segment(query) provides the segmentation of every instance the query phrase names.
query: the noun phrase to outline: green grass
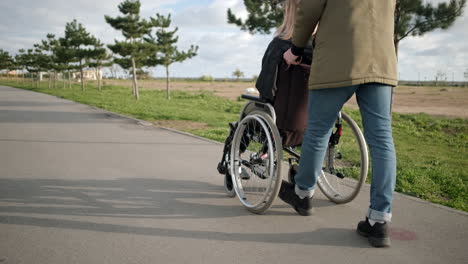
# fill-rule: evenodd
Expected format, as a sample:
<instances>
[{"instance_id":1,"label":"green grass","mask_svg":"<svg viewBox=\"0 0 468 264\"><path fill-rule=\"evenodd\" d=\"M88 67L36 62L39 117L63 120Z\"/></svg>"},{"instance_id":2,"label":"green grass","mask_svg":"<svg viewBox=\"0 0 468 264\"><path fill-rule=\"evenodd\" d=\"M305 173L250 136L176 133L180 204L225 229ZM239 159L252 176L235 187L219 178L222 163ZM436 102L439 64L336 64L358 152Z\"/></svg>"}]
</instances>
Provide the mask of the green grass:
<instances>
[{"instance_id":1,"label":"green grass","mask_svg":"<svg viewBox=\"0 0 468 264\"><path fill-rule=\"evenodd\" d=\"M127 87L111 86L103 86L101 93L95 87L88 84L86 90L82 92L80 86L75 84L71 89L65 88L47 89L47 83L42 83L40 88L32 88L28 82L24 86L20 83L0 81L0 84L2 84L57 96L63 98L98 107L106 110L123 114L150 121L161 120L185 120L197 122L206 123L211 130L203 133L210 135L209 138L220 141L224 137L228 130L226 120L237 120L242 107L242 103L216 97L208 92L191 93L180 91L171 91L171 100L166 100L166 91L140 89L140 100L136 101L132 95L131 88ZM187 132L194 132L190 127Z\"/></svg>"},{"instance_id":2,"label":"green grass","mask_svg":"<svg viewBox=\"0 0 468 264\"><path fill-rule=\"evenodd\" d=\"M397 156L397 178L396 191L461 210L468 211L468 158L468 119L454 119L432 116L425 114L403 114L393 113L393 133ZM360 121L359 111L348 109L346 112L351 114L352 118Z\"/></svg>"},{"instance_id":3,"label":"green grass","mask_svg":"<svg viewBox=\"0 0 468 264\"><path fill-rule=\"evenodd\" d=\"M394 138L397 151L398 171L396 191L462 210L468 211L468 162L467 158L468 134L468 119L451 119L420 114L415 115L405 114L393 114L393 120ZM237 121L244 102L219 98L208 92L191 93L179 91L172 91L172 100L165 100L165 91L145 90L140 91L141 99L135 102L129 87L104 86L102 92L91 86L83 93L77 84L71 89L66 88L48 89L46 83L42 84L41 88L31 88L31 85L2 80L2 84L49 94L119 113L150 121L159 120L188 120L207 124L206 128L197 129L188 127L185 131L210 139L223 142L228 131L228 122ZM360 123L359 111L346 109L353 119Z\"/></svg>"}]
</instances>

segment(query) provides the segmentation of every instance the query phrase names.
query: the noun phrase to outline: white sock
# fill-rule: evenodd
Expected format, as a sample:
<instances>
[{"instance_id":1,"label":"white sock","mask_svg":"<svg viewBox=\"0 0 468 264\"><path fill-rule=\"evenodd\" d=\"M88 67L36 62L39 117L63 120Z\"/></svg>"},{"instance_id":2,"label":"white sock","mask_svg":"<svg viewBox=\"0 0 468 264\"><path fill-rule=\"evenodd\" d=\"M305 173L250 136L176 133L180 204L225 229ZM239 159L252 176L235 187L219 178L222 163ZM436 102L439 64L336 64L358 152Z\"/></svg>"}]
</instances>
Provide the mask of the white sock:
<instances>
[{"instance_id":1,"label":"white sock","mask_svg":"<svg viewBox=\"0 0 468 264\"><path fill-rule=\"evenodd\" d=\"M381 223L382 224L386 222L384 221L378 221L370 219L368 219L369 224L372 226L374 226L376 222L377 223Z\"/></svg>"},{"instance_id":2,"label":"white sock","mask_svg":"<svg viewBox=\"0 0 468 264\"><path fill-rule=\"evenodd\" d=\"M315 192L315 189L309 190L301 190L296 184L295 186L295 191L296 195L298 195L300 199L303 199L307 197L310 198L312 198Z\"/></svg>"}]
</instances>

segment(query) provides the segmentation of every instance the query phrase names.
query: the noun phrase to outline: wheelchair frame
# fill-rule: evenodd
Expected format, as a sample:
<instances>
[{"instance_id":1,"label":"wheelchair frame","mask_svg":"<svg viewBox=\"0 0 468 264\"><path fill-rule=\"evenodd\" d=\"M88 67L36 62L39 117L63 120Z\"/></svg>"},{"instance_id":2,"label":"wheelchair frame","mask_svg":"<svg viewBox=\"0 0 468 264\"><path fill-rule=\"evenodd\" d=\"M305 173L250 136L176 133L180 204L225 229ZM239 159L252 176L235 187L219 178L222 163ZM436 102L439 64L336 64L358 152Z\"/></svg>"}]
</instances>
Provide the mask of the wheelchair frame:
<instances>
[{"instance_id":1,"label":"wheelchair frame","mask_svg":"<svg viewBox=\"0 0 468 264\"><path fill-rule=\"evenodd\" d=\"M364 137L358 126L349 116L345 115L340 111L335 124L335 129L330 137L328 145L327 154L325 160L328 173L344 180L345 176L342 173L335 171L335 161L336 155L335 150L335 146L339 144L342 133L343 118L351 128L354 135L357 139L360 150L362 164L357 186L350 198L344 199L340 199L339 192L335 190L333 185L329 183L328 179L324 175L322 170L322 176L317 179L319 187L326 196L332 201L336 203L347 203L354 199L359 191L367 176L368 168L368 157L367 148ZM233 138L239 122L253 112L262 112L268 115L272 120L276 127L276 114L274 108L267 100L254 96L245 94L240 97L249 100L244 106L240 114L240 121L229 124L230 128L229 134L226 139L221 160L218 165L218 172L225 175L225 186L227 194L232 197L236 195L233 187L232 178L229 187L229 177L233 177L230 173L230 169L229 165ZM292 157L288 159L289 167L289 181L294 183L294 176L298 169L298 164L300 159L300 155L293 147L282 147L282 149ZM267 209L257 211L246 208L255 213L261 213Z\"/></svg>"}]
</instances>

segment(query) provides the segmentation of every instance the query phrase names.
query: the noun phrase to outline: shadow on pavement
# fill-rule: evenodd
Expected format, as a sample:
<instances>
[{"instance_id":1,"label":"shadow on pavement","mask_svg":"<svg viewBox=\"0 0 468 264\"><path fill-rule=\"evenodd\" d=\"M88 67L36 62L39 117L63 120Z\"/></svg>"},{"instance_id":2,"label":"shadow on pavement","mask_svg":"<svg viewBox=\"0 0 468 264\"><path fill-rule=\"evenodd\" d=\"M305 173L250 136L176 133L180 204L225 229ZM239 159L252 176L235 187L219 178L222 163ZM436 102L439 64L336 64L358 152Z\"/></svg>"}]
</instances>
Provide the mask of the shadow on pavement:
<instances>
[{"instance_id":1,"label":"shadow on pavement","mask_svg":"<svg viewBox=\"0 0 468 264\"><path fill-rule=\"evenodd\" d=\"M17 110L0 110L0 122L17 123L95 123L112 122L116 119L121 119L112 114L104 113L85 113L75 112L53 111L39 111Z\"/></svg>"},{"instance_id":2,"label":"shadow on pavement","mask_svg":"<svg viewBox=\"0 0 468 264\"><path fill-rule=\"evenodd\" d=\"M82 145L80 144L99 145L142 145L146 146L155 145L160 145L183 146L188 146L193 145L191 146L213 145L210 143L204 142L200 143L196 142L192 143L174 142L169 141L149 142L133 142L111 141L99 141L69 140L52 140L30 139L6 139L0 138L0 142L10 142L33 143L45 143L68 144L77 144Z\"/></svg>"},{"instance_id":3,"label":"shadow on pavement","mask_svg":"<svg viewBox=\"0 0 468 264\"><path fill-rule=\"evenodd\" d=\"M33 217L13 216L6 216L0 215L0 223L9 224L34 226L59 228L92 231L116 233L133 234L152 236L158 236L182 238L195 239L201 239L225 241L275 243L294 244L339 246L361 248L369 248L368 242L363 239L359 239L354 230L338 228L323 228L308 232L290 233L236 233L205 231L200 231L177 229L170 229L150 227L141 227L124 225L112 224L93 223L84 221L64 220Z\"/></svg>"},{"instance_id":4,"label":"shadow on pavement","mask_svg":"<svg viewBox=\"0 0 468 264\"><path fill-rule=\"evenodd\" d=\"M310 244L368 248L367 242L357 237L353 229L325 228L299 233L238 233L145 227L111 223L97 222L95 218L87 219L85 217L103 217L153 219L195 219L237 217L251 214L239 205L225 205L227 197L219 186L203 182L179 180L153 179L138 179L94 180L17 179L0 179L0 223L7 224L47 227L104 232L201 239L228 241L262 242L267 243ZM295 215L272 209L267 215ZM58 216L76 216L76 220L57 219Z\"/></svg>"},{"instance_id":5,"label":"shadow on pavement","mask_svg":"<svg viewBox=\"0 0 468 264\"><path fill-rule=\"evenodd\" d=\"M26 179L17 180L11 179L0 179L0 186L0 212L29 213L60 215L93 216L117 217L122 218L173 218L177 219L229 217L250 214L240 206L231 206L211 204L207 203L205 199L228 199L220 187L202 182L178 180L155 179L140 179L97 180L78 180ZM197 200L204 200L198 204ZM7 203L12 205L3 205Z\"/></svg>"},{"instance_id":6,"label":"shadow on pavement","mask_svg":"<svg viewBox=\"0 0 468 264\"><path fill-rule=\"evenodd\" d=\"M50 102L30 101L0 101L0 107L42 107L59 106L63 106L72 105L75 103L67 102Z\"/></svg>"}]
</instances>

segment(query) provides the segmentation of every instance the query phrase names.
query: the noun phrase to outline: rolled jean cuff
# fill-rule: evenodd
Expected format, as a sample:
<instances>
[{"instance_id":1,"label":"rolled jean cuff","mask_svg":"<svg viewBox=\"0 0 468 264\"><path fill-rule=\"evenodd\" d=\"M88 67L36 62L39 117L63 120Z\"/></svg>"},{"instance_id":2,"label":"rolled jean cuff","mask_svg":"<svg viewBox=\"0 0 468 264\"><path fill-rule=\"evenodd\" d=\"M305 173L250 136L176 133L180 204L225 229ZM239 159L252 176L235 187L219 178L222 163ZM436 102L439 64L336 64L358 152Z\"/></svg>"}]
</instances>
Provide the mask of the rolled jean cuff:
<instances>
[{"instance_id":1,"label":"rolled jean cuff","mask_svg":"<svg viewBox=\"0 0 468 264\"><path fill-rule=\"evenodd\" d=\"M374 210L370 208L369 209L367 215L368 218L373 220L376 221L380 221L391 222L392 214L390 213L386 213Z\"/></svg>"}]
</instances>

